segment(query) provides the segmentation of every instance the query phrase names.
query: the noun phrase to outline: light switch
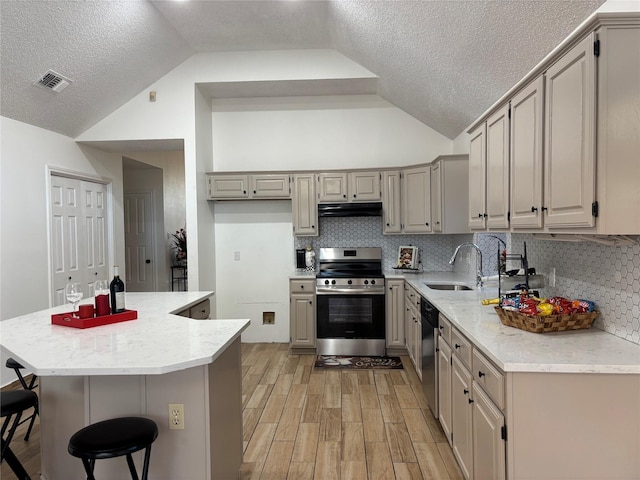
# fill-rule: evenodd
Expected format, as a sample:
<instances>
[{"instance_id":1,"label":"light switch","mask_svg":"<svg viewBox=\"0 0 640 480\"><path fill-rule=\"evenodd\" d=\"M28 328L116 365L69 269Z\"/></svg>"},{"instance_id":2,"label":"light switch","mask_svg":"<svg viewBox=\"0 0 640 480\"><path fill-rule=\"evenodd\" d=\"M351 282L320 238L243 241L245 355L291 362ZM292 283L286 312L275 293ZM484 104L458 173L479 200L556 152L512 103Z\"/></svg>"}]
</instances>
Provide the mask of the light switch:
<instances>
[{"instance_id":1,"label":"light switch","mask_svg":"<svg viewBox=\"0 0 640 480\"><path fill-rule=\"evenodd\" d=\"M240 261L240 251L234 251L234 261Z\"/></svg>"}]
</instances>

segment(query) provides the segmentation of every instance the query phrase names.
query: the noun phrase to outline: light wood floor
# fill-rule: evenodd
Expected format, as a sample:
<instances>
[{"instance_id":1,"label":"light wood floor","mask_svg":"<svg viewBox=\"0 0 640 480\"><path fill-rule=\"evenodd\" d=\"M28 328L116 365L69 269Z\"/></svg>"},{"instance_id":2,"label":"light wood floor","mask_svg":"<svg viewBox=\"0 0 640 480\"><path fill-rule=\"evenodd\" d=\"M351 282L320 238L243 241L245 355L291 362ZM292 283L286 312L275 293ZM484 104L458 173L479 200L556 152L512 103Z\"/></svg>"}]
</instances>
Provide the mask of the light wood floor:
<instances>
[{"instance_id":1,"label":"light wood floor","mask_svg":"<svg viewBox=\"0 0 640 480\"><path fill-rule=\"evenodd\" d=\"M313 369L314 355L289 355L288 344L242 344L243 375L244 459L240 479L336 480L429 479L443 480L463 478L442 431L428 409L417 377L408 357L402 357L405 370L350 370Z\"/></svg>"},{"instance_id":2,"label":"light wood floor","mask_svg":"<svg viewBox=\"0 0 640 480\"><path fill-rule=\"evenodd\" d=\"M405 370L313 370L314 355L290 355L287 344L242 344L243 385L244 457L239 479L288 480L320 479L337 480L419 479L450 480L463 478L443 433L428 409L418 379L408 357L402 357ZM33 479L39 479L40 467L40 421L36 421L29 442L23 440L27 424L23 424L16 433L11 447ZM8 480L15 477L4 461L1 467L0 478Z\"/></svg>"}]
</instances>

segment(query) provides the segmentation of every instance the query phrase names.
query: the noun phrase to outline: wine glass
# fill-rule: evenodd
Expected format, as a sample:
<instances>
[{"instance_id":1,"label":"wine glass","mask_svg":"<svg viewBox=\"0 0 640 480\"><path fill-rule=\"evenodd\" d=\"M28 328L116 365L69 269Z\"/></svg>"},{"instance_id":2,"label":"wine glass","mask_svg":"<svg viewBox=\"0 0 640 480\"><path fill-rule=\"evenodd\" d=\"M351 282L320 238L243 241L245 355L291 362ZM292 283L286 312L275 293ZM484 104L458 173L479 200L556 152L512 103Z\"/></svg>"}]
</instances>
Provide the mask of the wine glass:
<instances>
[{"instance_id":1,"label":"wine glass","mask_svg":"<svg viewBox=\"0 0 640 480\"><path fill-rule=\"evenodd\" d=\"M77 307L78 303L83 297L83 292L81 283L71 282L73 283L68 283L65 287L65 293L67 301L72 303L73 307L73 316L76 317Z\"/></svg>"}]
</instances>

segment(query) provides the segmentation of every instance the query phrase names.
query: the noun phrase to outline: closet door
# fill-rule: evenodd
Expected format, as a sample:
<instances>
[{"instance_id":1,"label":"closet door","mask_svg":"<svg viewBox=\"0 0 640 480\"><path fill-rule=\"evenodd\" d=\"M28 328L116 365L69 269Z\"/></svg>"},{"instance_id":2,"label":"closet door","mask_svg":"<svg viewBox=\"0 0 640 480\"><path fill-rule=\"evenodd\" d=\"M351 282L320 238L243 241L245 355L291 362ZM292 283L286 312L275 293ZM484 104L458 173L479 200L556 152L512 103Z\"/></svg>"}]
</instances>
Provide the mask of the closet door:
<instances>
[{"instance_id":1,"label":"closet door","mask_svg":"<svg viewBox=\"0 0 640 480\"><path fill-rule=\"evenodd\" d=\"M96 279L108 279L107 236L107 185L56 175L51 175L50 206L51 236L50 240L52 283L52 307L67 303L64 292L65 285L70 281L83 283L84 299L94 296L93 285Z\"/></svg>"}]
</instances>

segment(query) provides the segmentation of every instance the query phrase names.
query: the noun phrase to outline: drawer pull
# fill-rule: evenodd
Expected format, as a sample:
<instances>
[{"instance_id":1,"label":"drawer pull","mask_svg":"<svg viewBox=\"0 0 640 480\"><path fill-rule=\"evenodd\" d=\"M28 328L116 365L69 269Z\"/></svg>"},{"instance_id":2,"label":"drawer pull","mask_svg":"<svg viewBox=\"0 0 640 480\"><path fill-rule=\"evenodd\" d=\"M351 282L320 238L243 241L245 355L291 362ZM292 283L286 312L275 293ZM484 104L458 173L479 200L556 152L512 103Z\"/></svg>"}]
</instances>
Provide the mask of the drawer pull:
<instances>
[{"instance_id":1,"label":"drawer pull","mask_svg":"<svg viewBox=\"0 0 640 480\"><path fill-rule=\"evenodd\" d=\"M457 349L459 349L461 346L462 345L456 344L453 346Z\"/></svg>"},{"instance_id":2,"label":"drawer pull","mask_svg":"<svg viewBox=\"0 0 640 480\"><path fill-rule=\"evenodd\" d=\"M470 399L468 399L468 403L470 404L474 403L474 400Z\"/></svg>"},{"instance_id":3,"label":"drawer pull","mask_svg":"<svg viewBox=\"0 0 640 480\"><path fill-rule=\"evenodd\" d=\"M468 395L469 391L468 389L464 389L463 391L465 395Z\"/></svg>"},{"instance_id":4,"label":"drawer pull","mask_svg":"<svg viewBox=\"0 0 640 480\"><path fill-rule=\"evenodd\" d=\"M481 371L478 371L478 375L480 379L481 378L486 375L485 374L485 373Z\"/></svg>"},{"instance_id":5,"label":"drawer pull","mask_svg":"<svg viewBox=\"0 0 640 480\"><path fill-rule=\"evenodd\" d=\"M440 326L438 327L440 331L443 331L444 330L444 326Z\"/></svg>"}]
</instances>

